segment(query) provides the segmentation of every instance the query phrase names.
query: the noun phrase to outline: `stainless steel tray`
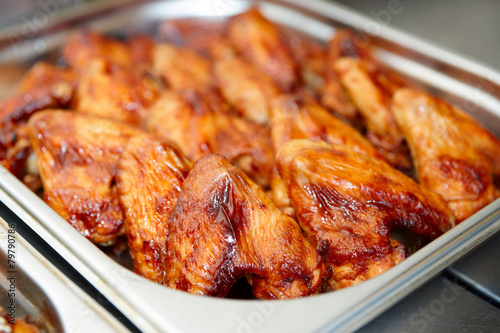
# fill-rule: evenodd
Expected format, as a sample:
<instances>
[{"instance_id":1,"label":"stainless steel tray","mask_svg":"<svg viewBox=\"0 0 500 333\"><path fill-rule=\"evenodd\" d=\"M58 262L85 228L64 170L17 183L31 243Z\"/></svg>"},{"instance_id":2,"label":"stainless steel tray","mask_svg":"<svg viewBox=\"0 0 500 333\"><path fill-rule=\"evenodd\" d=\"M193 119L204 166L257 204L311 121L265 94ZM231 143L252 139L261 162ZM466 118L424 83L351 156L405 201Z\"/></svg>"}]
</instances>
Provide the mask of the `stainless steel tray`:
<instances>
[{"instance_id":1,"label":"stainless steel tray","mask_svg":"<svg viewBox=\"0 0 500 333\"><path fill-rule=\"evenodd\" d=\"M500 229L500 200L496 201L436 240L426 246L395 267L377 277L350 288L306 298L282 301L272 301L221 299L197 296L159 286L136 275L115 262L77 232L38 197L5 170L0 169L0 199L74 267L140 329L145 332L302 332L351 331L360 327L428 280ZM339 25L366 32L375 31L376 35L366 34L378 46L377 53L383 62L421 83L434 93L460 106L468 111L494 133L500 136L500 75L488 68L391 28L382 26L370 19L337 5L318 0L302 1L260 1L259 5L264 14L273 21L306 33L321 40L327 40ZM75 26L85 20L90 27L106 32L131 31L131 27L140 27L145 23L167 18L193 16L220 18L238 13L252 5L251 1L223 0L207 1L179 1L129 2L106 9L99 3L96 8L90 4L75 16L60 19L52 26L44 28L37 41L21 40L16 52L11 48L0 53L0 60L28 60L39 54L33 49L34 42L44 46L44 53L61 44L69 31L62 29ZM14 26L10 31L0 32L0 37L17 30Z\"/></svg>"},{"instance_id":2,"label":"stainless steel tray","mask_svg":"<svg viewBox=\"0 0 500 333\"><path fill-rule=\"evenodd\" d=\"M127 332L126 328L89 296L50 263L47 259L43 257L19 235L13 222L0 218L0 288L0 304L8 314L10 319L23 319L28 315L36 321L38 327L45 332L88 332L92 331L103 332Z\"/></svg>"}]
</instances>

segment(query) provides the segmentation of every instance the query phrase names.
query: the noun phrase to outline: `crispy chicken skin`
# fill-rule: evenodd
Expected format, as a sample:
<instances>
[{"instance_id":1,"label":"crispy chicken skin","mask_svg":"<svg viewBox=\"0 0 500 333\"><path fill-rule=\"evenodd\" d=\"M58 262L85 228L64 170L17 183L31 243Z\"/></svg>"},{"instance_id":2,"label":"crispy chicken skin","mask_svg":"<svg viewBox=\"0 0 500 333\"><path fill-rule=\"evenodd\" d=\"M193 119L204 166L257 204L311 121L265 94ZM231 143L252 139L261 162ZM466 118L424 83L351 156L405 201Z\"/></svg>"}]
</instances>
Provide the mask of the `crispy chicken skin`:
<instances>
[{"instance_id":1,"label":"crispy chicken skin","mask_svg":"<svg viewBox=\"0 0 500 333\"><path fill-rule=\"evenodd\" d=\"M357 152L361 153L381 159L382 157L377 150L363 135L350 125L331 114L317 103L314 99L308 96L292 95L283 95L272 102L271 115L271 125L273 144L276 151L286 142L293 139L309 139L315 141L323 140L328 143L339 145L345 145Z\"/></svg>"},{"instance_id":2,"label":"crispy chicken skin","mask_svg":"<svg viewBox=\"0 0 500 333\"><path fill-rule=\"evenodd\" d=\"M418 185L415 181L392 168L384 162L366 155L357 153L348 147L328 145L324 142L315 142L308 140L293 140L284 144L278 153L277 164L280 172L284 179L301 227L307 237L316 247L323 260L332 271L332 277L329 283L331 289L338 289L356 284L383 272L405 259L406 253L404 246L395 240L390 239L389 232L392 228L401 228L426 237L435 238L454 226L454 219L443 200L436 194Z\"/></svg>"},{"instance_id":3,"label":"crispy chicken skin","mask_svg":"<svg viewBox=\"0 0 500 333\"><path fill-rule=\"evenodd\" d=\"M367 137L379 150L385 157L388 162L394 167L404 172L409 172L411 168L411 163L408 148L405 143L403 134L396 122L391 110L391 101L393 93L400 87L404 87L406 83L402 80L398 80L394 75L389 75L383 72L376 63L346 57L342 57L335 61L334 66L342 84L348 92L352 100L363 117L367 132Z\"/></svg>"},{"instance_id":4,"label":"crispy chicken skin","mask_svg":"<svg viewBox=\"0 0 500 333\"><path fill-rule=\"evenodd\" d=\"M44 201L70 223L82 234L94 242L101 244L112 243L122 231L123 219L114 181L119 156L130 137L140 134L141 131L122 123L88 115L57 110L45 110L33 115L28 122L28 130L32 145L37 158L44 189Z\"/></svg>"},{"instance_id":5,"label":"crispy chicken skin","mask_svg":"<svg viewBox=\"0 0 500 333\"><path fill-rule=\"evenodd\" d=\"M213 67L213 72L216 83L224 98L243 116L258 123L267 124L269 120L269 112L270 102L273 98L278 96L280 92L278 87L272 79L272 78L257 69L249 63L238 57L234 57L216 60Z\"/></svg>"},{"instance_id":6,"label":"crispy chicken skin","mask_svg":"<svg viewBox=\"0 0 500 333\"><path fill-rule=\"evenodd\" d=\"M199 92L191 89L172 92L168 91L163 94L152 108L149 120L149 131L158 137L174 142L188 158L194 161L207 154L218 153L226 157L230 162L239 167L261 186L265 187L269 185L270 174L274 164L274 153L272 148L269 130L261 125L228 112L227 108L219 96L212 91Z\"/></svg>"},{"instance_id":7,"label":"crispy chicken skin","mask_svg":"<svg viewBox=\"0 0 500 333\"><path fill-rule=\"evenodd\" d=\"M29 187L35 191L40 185L39 177L30 170L28 163L28 158L32 151L26 129L26 123L30 116L36 112L48 108L68 108L73 98L76 76L72 71L58 68L47 63L39 62L24 75L17 89L16 93L0 102L0 163Z\"/></svg>"},{"instance_id":8,"label":"crispy chicken skin","mask_svg":"<svg viewBox=\"0 0 500 333\"><path fill-rule=\"evenodd\" d=\"M272 77L282 90L289 91L298 85L298 70L290 51L283 39L278 28L264 17L257 9L253 9L233 17L229 20L228 31L228 36L235 48L243 57L257 68Z\"/></svg>"},{"instance_id":9,"label":"crispy chicken skin","mask_svg":"<svg viewBox=\"0 0 500 333\"><path fill-rule=\"evenodd\" d=\"M324 46L319 42L306 35L297 32L287 28L282 27L280 30L282 34L284 41L288 45L295 62L297 63L299 70L301 79L307 89L316 95L320 95L323 86L325 82L324 78L327 64L327 52Z\"/></svg>"},{"instance_id":10,"label":"crispy chicken skin","mask_svg":"<svg viewBox=\"0 0 500 333\"><path fill-rule=\"evenodd\" d=\"M242 172L231 165L220 155L208 155L199 160L188 175L169 222L167 274L168 286L198 294L224 297L239 278L246 276L256 297L266 299L280 299L304 296L317 293L321 284L324 271L324 267L315 249L305 240L297 223L282 213L262 191Z\"/></svg>"},{"instance_id":11,"label":"crispy chicken skin","mask_svg":"<svg viewBox=\"0 0 500 333\"><path fill-rule=\"evenodd\" d=\"M211 74L211 66L209 61L194 51L186 48L182 48L171 44L163 43L155 46L153 53L153 67L156 74L162 77L168 87L175 90L179 90L191 88L196 89L205 89L213 85Z\"/></svg>"},{"instance_id":12,"label":"crispy chicken skin","mask_svg":"<svg viewBox=\"0 0 500 333\"><path fill-rule=\"evenodd\" d=\"M361 46L365 46L356 34L351 31L343 29L339 29L328 43L327 48L326 64L324 74L324 84L321 90L321 103L330 110L350 121L354 123L358 123L359 112L355 104L354 104L345 88L341 84L340 79L335 69L335 64L336 60L342 57L360 58L366 54Z\"/></svg>"},{"instance_id":13,"label":"crispy chicken skin","mask_svg":"<svg viewBox=\"0 0 500 333\"><path fill-rule=\"evenodd\" d=\"M190 162L168 145L149 135L143 134L130 139L121 155L116 176L116 182L121 205L124 213L125 233L127 237L131 256L134 264L134 272L148 279L161 284L165 283L164 261L166 254L166 244L168 232L168 222L173 207L180 192L182 184L192 166Z\"/></svg>"},{"instance_id":14,"label":"crispy chicken skin","mask_svg":"<svg viewBox=\"0 0 500 333\"><path fill-rule=\"evenodd\" d=\"M354 128L336 117L323 108L313 99L307 96L289 95L283 95L272 102L270 123L273 145L276 153L284 143L294 139L307 139L315 141L322 140L328 143L347 146L357 152L362 153L377 158L382 159L376 148ZM290 200L289 200L286 187L278 172L274 172L272 180L272 197L274 202L285 212L291 216L293 216Z\"/></svg>"},{"instance_id":15,"label":"crispy chicken skin","mask_svg":"<svg viewBox=\"0 0 500 333\"><path fill-rule=\"evenodd\" d=\"M159 93L160 86L145 73L139 73L130 68L118 66L102 58L97 58L89 61L80 76L79 87L76 93L73 107L78 111L125 122L138 127L144 126L148 116L148 109Z\"/></svg>"},{"instance_id":16,"label":"crispy chicken skin","mask_svg":"<svg viewBox=\"0 0 500 333\"><path fill-rule=\"evenodd\" d=\"M226 35L227 21L222 21L202 20L198 18L183 18L179 19L172 19L164 21L160 24L159 31L161 41L194 50L204 56L214 59L230 56L234 56L235 51Z\"/></svg>"},{"instance_id":17,"label":"crispy chicken skin","mask_svg":"<svg viewBox=\"0 0 500 333\"><path fill-rule=\"evenodd\" d=\"M470 216L500 196L500 192L494 186L493 175L500 175L500 140L486 130L474 119L458 108L447 103L424 92L410 89L401 89L394 94L393 105L393 111L397 121L405 136L412 154L418 179L423 186L441 195L447 202L449 207L459 222Z\"/></svg>"},{"instance_id":18,"label":"crispy chicken skin","mask_svg":"<svg viewBox=\"0 0 500 333\"><path fill-rule=\"evenodd\" d=\"M119 66L130 67L134 66L134 60L126 43L115 39L106 37L98 33L88 30L84 30L72 35L62 48L62 56L69 67L79 72L86 69L88 61L96 58L102 59Z\"/></svg>"}]
</instances>

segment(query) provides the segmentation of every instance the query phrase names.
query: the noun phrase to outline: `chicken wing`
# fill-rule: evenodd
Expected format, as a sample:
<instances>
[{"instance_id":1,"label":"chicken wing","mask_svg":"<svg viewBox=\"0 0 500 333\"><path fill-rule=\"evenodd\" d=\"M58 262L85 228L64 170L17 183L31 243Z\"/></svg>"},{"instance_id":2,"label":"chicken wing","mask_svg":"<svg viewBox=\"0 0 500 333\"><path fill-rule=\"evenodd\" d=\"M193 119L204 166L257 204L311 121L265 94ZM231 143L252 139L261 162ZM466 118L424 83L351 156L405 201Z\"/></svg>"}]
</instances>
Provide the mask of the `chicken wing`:
<instances>
[{"instance_id":1,"label":"chicken wing","mask_svg":"<svg viewBox=\"0 0 500 333\"><path fill-rule=\"evenodd\" d=\"M169 19L161 22L159 29L160 37L162 41L193 50L207 57L216 59L235 55L235 51L226 35L227 21L220 21L204 20L189 18L182 18L180 19Z\"/></svg>"},{"instance_id":2,"label":"chicken wing","mask_svg":"<svg viewBox=\"0 0 500 333\"><path fill-rule=\"evenodd\" d=\"M191 163L169 146L148 135L144 134L130 139L121 155L116 176L116 182L120 200L124 215L125 233L127 237L131 256L134 264L134 271L138 274L160 284L165 284L164 270L164 261L166 254L166 244L168 232L168 222L173 207L180 192L182 184L191 167Z\"/></svg>"},{"instance_id":3,"label":"chicken wing","mask_svg":"<svg viewBox=\"0 0 500 333\"><path fill-rule=\"evenodd\" d=\"M254 8L246 12L230 18L228 29L228 36L235 48L243 57L257 68L272 77L282 90L289 91L298 85L298 70L289 49L283 40L278 28L264 17L258 10Z\"/></svg>"},{"instance_id":4,"label":"chicken wing","mask_svg":"<svg viewBox=\"0 0 500 333\"><path fill-rule=\"evenodd\" d=\"M230 57L216 60L214 64L213 71L217 86L226 100L233 105L238 112L244 117L261 124L267 124L269 120L269 115L270 101L280 93L279 88L270 77L242 59L237 57Z\"/></svg>"},{"instance_id":5,"label":"chicken wing","mask_svg":"<svg viewBox=\"0 0 500 333\"><path fill-rule=\"evenodd\" d=\"M366 155L357 153L345 146L333 146L321 141L315 142L308 140L293 140L284 144L278 153L277 164L288 190L301 227L307 237L316 248L333 275L329 283L332 290L350 286L382 273L403 260L407 256L405 247L395 240L391 239L389 233L392 228L401 228L426 237L435 238L454 226L454 219L445 202L436 194L420 186L410 178L397 171L384 162Z\"/></svg>"},{"instance_id":6,"label":"chicken wing","mask_svg":"<svg viewBox=\"0 0 500 333\"><path fill-rule=\"evenodd\" d=\"M89 61L80 77L79 88L76 93L73 107L78 111L115 120L126 122L132 125L140 127L144 125L148 117L148 109L158 95L160 88L157 82L152 79L147 73L138 73L129 68L118 66L103 59L99 58Z\"/></svg>"},{"instance_id":7,"label":"chicken wing","mask_svg":"<svg viewBox=\"0 0 500 333\"><path fill-rule=\"evenodd\" d=\"M397 80L393 77L383 72L380 67L371 62L344 57L335 61L335 68L342 84L347 90L351 98L363 117L365 125L367 129L367 137L379 150L390 164L401 171L409 173L411 169L411 162L408 147L404 141L404 137L394 118L391 109L391 99L394 92L400 87L404 87L406 83L402 80Z\"/></svg>"},{"instance_id":8,"label":"chicken wing","mask_svg":"<svg viewBox=\"0 0 500 333\"><path fill-rule=\"evenodd\" d=\"M153 54L153 64L155 73L161 77L171 89L178 90L186 89L190 88L195 89L205 89L213 85L212 79L210 62L194 51L186 48L181 48L168 43L163 43L155 46Z\"/></svg>"},{"instance_id":9,"label":"chicken wing","mask_svg":"<svg viewBox=\"0 0 500 333\"><path fill-rule=\"evenodd\" d=\"M447 202L449 207L459 222L465 219L500 196L500 191L494 187L493 175L500 175L500 140L481 126L478 122L461 110L427 93L410 89L401 89L394 95L393 104L393 111L397 121L405 136L412 153L418 179L423 186L441 195Z\"/></svg>"},{"instance_id":10,"label":"chicken wing","mask_svg":"<svg viewBox=\"0 0 500 333\"><path fill-rule=\"evenodd\" d=\"M40 183L36 168L31 167L28 159L32 152L26 129L26 123L29 117L36 112L48 108L65 108L69 106L73 98L76 76L73 72L40 62L30 69L24 76L17 89L16 93L0 102L0 163L33 190L39 189Z\"/></svg>"},{"instance_id":11,"label":"chicken wing","mask_svg":"<svg viewBox=\"0 0 500 333\"><path fill-rule=\"evenodd\" d=\"M62 57L67 64L76 71L80 72L86 68L89 61L95 59L101 59L119 66L128 67L132 67L134 63L130 50L125 42L120 41L116 39L106 37L93 31L85 30L72 35L62 48Z\"/></svg>"},{"instance_id":12,"label":"chicken wing","mask_svg":"<svg viewBox=\"0 0 500 333\"><path fill-rule=\"evenodd\" d=\"M175 143L187 157L194 161L207 154L214 153L219 153L225 156L230 162L239 167L260 185L264 187L268 186L274 159L274 153L272 148L269 130L258 124L232 114L227 111L220 97L212 91L201 92L191 89L164 93L152 108L148 128L157 137L169 140Z\"/></svg>"},{"instance_id":13,"label":"chicken wing","mask_svg":"<svg viewBox=\"0 0 500 333\"><path fill-rule=\"evenodd\" d=\"M139 130L121 123L88 115L57 110L45 110L33 115L28 122L29 135L36 155L43 184L45 202L70 223L82 234L96 243L105 244L112 243L122 231L123 219L114 181L119 156L130 137L140 134Z\"/></svg>"},{"instance_id":14,"label":"chicken wing","mask_svg":"<svg viewBox=\"0 0 500 333\"><path fill-rule=\"evenodd\" d=\"M320 95L325 82L325 74L327 63L327 53L325 47L319 42L304 34L299 33L290 29L281 28L282 35L286 44L288 45L295 62L296 62L299 69L301 81L304 83L305 87L315 95Z\"/></svg>"},{"instance_id":15,"label":"chicken wing","mask_svg":"<svg viewBox=\"0 0 500 333\"><path fill-rule=\"evenodd\" d=\"M351 99L348 93L342 85L335 69L335 63L338 58L345 57L360 58L362 52L361 43L356 39L357 35L352 31L344 29L339 29L328 43L327 49L326 64L324 74L324 84L321 91L321 103L330 110L355 124L359 123L359 112L356 106Z\"/></svg>"},{"instance_id":16,"label":"chicken wing","mask_svg":"<svg viewBox=\"0 0 500 333\"><path fill-rule=\"evenodd\" d=\"M277 152L284 143L290 140L297 139L309 139L315 141L322 140L329 143L340 145L345 145L357 152L382 159L376 148L354 128L331 114L311 98L306 96L283 95L273 101L271 109L271 131L274 150ZM272 197L277 206L289 215L294 216L290 201L287 194L287 189L278 172L274 172L272 180Z\"/></svg>"},{"instance_id":17,"label":"chicken wing","mask_svg":"<svg viewBox=\"0 0 500 333\"><path fill-rule=\"evenodd\" d=\"M300 229L296 222L282 213L272 202L243 172L232 166L221 155L208 155L199 160L188 175L169 222L167 274L168 286L196 294L224 297L239 278L246 276L252 287L254 295L259 298L278 299L304 296L317 293L321 284L324 271L320 258L315 249L303 237Z\"/></svg>"}]
</instances>

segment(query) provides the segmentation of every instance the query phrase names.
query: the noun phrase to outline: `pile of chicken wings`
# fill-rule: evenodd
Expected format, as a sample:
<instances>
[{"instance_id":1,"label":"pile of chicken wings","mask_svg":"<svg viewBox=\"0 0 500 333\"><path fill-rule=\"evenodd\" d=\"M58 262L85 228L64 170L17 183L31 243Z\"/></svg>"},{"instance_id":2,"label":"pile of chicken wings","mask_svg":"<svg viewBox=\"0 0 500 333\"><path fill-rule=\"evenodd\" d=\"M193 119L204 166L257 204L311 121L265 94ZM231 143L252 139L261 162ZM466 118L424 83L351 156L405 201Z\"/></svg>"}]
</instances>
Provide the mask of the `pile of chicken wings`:
<instances>
[{"instance_id":1,"label":"pile of chicken wings","mask_svg":"<svg viewBox=\"0 0 500 333\"><path fill-rule=\"evenodd\" d=\"M99 245L111 245L120 237L126 237L136 273L159 284L197 294L225 297L238 280L246 277L256 298L279 299L299 297L352 286L386 271L409 256L405 246L390 236L391 229L401 229L432 240L499 197L500 141L465 112L435 97L378 62L369 43L352 31L338 29L326 45L269 21L255 8L219 23L197 19L175 19L158 23L158 38L137 34L123 41L86 30L77 32L62 46L60 65L38 62L24 75L15 94L0 102L0 163L33 190L43 190L44 201L88 239Z\"/></svg>"}]
</instances>

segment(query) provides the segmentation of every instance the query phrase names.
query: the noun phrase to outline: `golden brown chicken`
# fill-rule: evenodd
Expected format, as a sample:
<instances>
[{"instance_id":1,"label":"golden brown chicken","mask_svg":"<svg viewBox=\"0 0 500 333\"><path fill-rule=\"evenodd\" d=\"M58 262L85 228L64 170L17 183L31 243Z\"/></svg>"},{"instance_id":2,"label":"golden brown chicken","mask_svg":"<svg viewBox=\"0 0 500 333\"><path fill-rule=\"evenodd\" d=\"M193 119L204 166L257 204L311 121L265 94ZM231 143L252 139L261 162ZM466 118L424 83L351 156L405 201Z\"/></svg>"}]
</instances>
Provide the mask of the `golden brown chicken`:
<instances>
[{"instance_id":1,"label":"golden brown chicken","mask_svg":"<svg viewBox=\"0 0 500 333\"><path fill-rule=\"evenodd\" d=\"M445 202L436 194L420 186L413 180L394 169L384 162L366 155L357 153L348 147L328 145L324 142L315 142L308 140L293 140L284 144L278 153L277 164L280 172L284 179L301 227L308 239L313 243L326 264L332 271L332 277L329 283L331 289L337 289L353 285L380 274L403 260L407 256L405 247L397 241L391 238L389 233L392 228L405 229L413 233L427 237L435 238L454 226L454 219Z\"/></svg>"},{"instance_id":2,"label":"golden brown chicken","mask_svg":"<svg viewBox=\"0 0 500 333\"><path fill-rule=\"evenodd\" d=\"M35 320L31 316L27 315L24 319L18 318L12 319L7 313L3 307L0 307L0 332L5 333L40 333L41 331Z\"/></svg>"},{"instance_id":3,"label":"golden brown chicken","mask_svg":"<svg viewBox=\"0 0 500 333\"><path fill-rule=\"evenodd\" d=\"M33 115L28 122L29 135L36 155L43 184L45 202L70 223L82 234L96 243L105 244L112 243L123 230L123 218L114 181L118 160L123 148L130 137L140 134L140 131L125 124L85 114L55 110L45 110Z\"/></svg>"},{"instance_id":4,"label":"golden brown chicken","mask_svg":"<svg viewBox=\"0 0 500 333\"><path fill-rule=\"evenodd\" d=\"M270 77L242 59L236 57L215 60L213 71L217 85L223 96L242 116L261 124L267 124L269 120L269 110L271 100L279 95L279 88Z\"/></svg>"},{"instance_id":5,"label":"golden brown chicken","mask_svg":"<svg viewBox=\"0 0 500 333\"><path fill-rule=\"evenodd\" d=\"M220 155L208 155L199 160L188 175L169 222L167 273L168 286L196 294L224 297L237 280L245 276L248 280L256 297L268 299L280 299L304 296L317 293L322 281L324 267L315 249L305 240L297 223L282 213L262 191L242 172L231 165Z\"/></svg>"},{"instance_id":6,"label":"golden brown chicken","mask_svg":"<svg viewBox=\"0 0 500 333\"><path fill-rule=\"evenodd\" d=\"M165 92L151 109L148 128L156 136L173 142L180 147L182 153L194 161L207 154L214 153L219 153L225 156L230 162L243 170L255 181L260 185L264 187L268 186L274 159L274 153L272 147L269 130L261 125L229 113L220 96L211 91L201 92L189 89L175 92Z\"/></svg>"},{"instance_id":7,"label":"golden brown chicken","mask_svg":"<svg viewBox=\"0 0 500 333\"><path fill-rule=\"evenodd\" d=\"M276 153L284 143L294 139L309 139L315 141L322 140L328 143L347 146L357 152L365 154L372 157L382 159L376 148L354 128L336 117L323 108L313 99L307 96L291 95L283 95L273 101L271 109L271 119L270 119L272 139ZM272 197L277 206L289 215L294 217L286 187L278 172L274 172L272 180Z\"/></svg>"},{"instance_id":8,"label":"golden brown chicken","mask_svg":"<svg viewBox=\"0 0 500 333\"><path fill-rule=\"evenodd\" d=\"M116 176L116 181L121 205L124 213L125 233L127 237L135 273L161 284L165 283L164 261L166 254L166 244L168 232L168 223L172 209L176 202L183 182L191 167L191 163L168 145L159 141L154 137L144 134L130 139L121 155Z\"/></svg>"},{"instance_id":9,"label":"golden brown chicken","mask_svg":"<svg viewBox=\"0 0 500 333\"><path fill-rule=\"evenodd\" d=\"M335 69L336 60L342 57L360 58L365 53L361 47L361 43L356 39L357 35L352 31L344 29L339 29L328 43L325 69L324 74L324 84L321 90L321 103L330 110L355 124L359 124L359 112L356 106L351 99L347 91L342 85Z\"/></svg>"},{"instance_id":10,"label":"golden brown chicken","mask_svg":"<svg viewBox=\"0 0 500 333\"><path fill-rule=\"evenodd\" d=\"M346 89L355 105L363 117L363 121L367 131L366 136L379 150L390 164L394 167L403 172L409 173L411 169L411 162L408 147L404 141L404 137L396 122L391 110L391 99L394 92L401 87L405 87L406 83L402 79L398 79L395 75L386 74L379 65L374 62L370 62L346 57L342 57L335 61L334 66L342 84Z\"/></svg>"},{"instance_id":11,"label":"golden brown chicken","mask_svg":"<svg viewBox=\"0 0 500 333\"><path fill-rule=\"evenodd\" d=\"M79 88L76 93L73 107L78 111L128 123L139 127L144 126L148 118L148 108L154 101L159 93L160 87L157 82L148 75L147 72L137 72L130 68L119 66L102 58L97 58L89 61L80 75Z\"/></svg>"},{"instance_id":12,"label":"golden brown chicken","mask_svg":"<svg viewBox=\"0 0 500 333\"><path fill-rule=\"evenodd\" d=\"M228 32L228 36L235 48L243 57L257 68L272 77L283 91L289 91L298 85L298 68L292 56L289 48L284 42L278 28L264 17L256 8L233 17L229 21Z\"/></svg>"},{"instance_id":13,"label":"golden brown chicken","mask_svg":"<svg viewBox=\"0 0 500 333\"><path fill-rule=\"evenodd\" d=\"M418 179L423 186L437 193L443 197L459 222L470 216L500 196L500 192L494 185L493 175L500 175L500 140L481 126L478 122L463 111L425 92L409 89L401 89L394 95L393 104L393 111L397 121L405 136L412 153Z\"/></svg>"},{"instance_id":14,"label":"golden brown chicken","mask_svg":"<svg viewBox=\"0 0 500 333\"><path fill-rule=\"evenodd\" d=\"M198 89L205 89L213 85L211 74L211 67L210 62L194 51L186 48L181 48L171 44L162 43L155 46L153 56L153 64L155 73L163 78L169 88L176 90L189 89L187 88Z\"/></svg>"},{"instance_id":15,"label":"golden brown chicken","mask_svg":"<svg viewBox=\"0 0 500 333\"><path fill-rule=\"evenodd\" d=\"M187 48L195 51L206 57L210 57L216 59L234 55L235 51L226 35L227 21L220 21L204 20L197 18L182 18L180 19L169 19L162 22L159 27L159 34L162 41L178 46Z\"/></svg>"},{"instance_id":16,"label":"golden brown chicken","mask_svg":"<svg viewBox=\"0 0 500 333\"><path fill-rule=\"evenodd\" d=\"M86 30L73 34L62 48L62 57L69 67L79 72L86 69L88 61L95 59L102 59L117 66L128 67L134 66L134 61L127 43L112 38L106 37L96 32Z\"/></svg>"},{"instance_id":17,"label":"golden brown chicken","mask_svg":"<svg viewBox=\"0 0 500 333\"><path fill-rule=\"evenodd\" d=\"M288 46L295 62L296 62L299 69L300 77L306 88L315 95L320 95L325 82L325 74L327 63L327 53L325 47L319 42L304 34L291 30L292 29L281 28L280 30L285 42Z\"/></svg>"},{"instance_id":18,"label":"golden brown chicken","mask_svg":"<svg viewBox=\"0 0 500 333\"><path fill-rule=\"evenodd\" d=\"M68 108L72 100L76 83L76 76L71 70L61 69L47 63L39 62L24 75L14 94L0 102L0 163L33 190L39 189L40 183L36 168L30 167L29 158L32 151L26 129L26 123L30 116L36 112L48 108Z\"/></svg>"}]
</instances>

